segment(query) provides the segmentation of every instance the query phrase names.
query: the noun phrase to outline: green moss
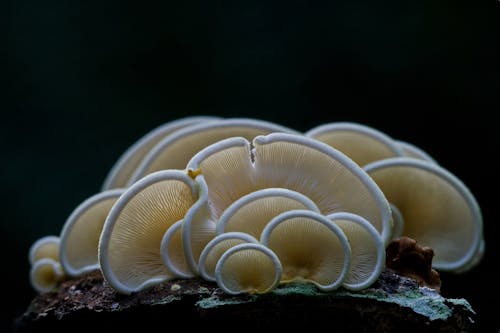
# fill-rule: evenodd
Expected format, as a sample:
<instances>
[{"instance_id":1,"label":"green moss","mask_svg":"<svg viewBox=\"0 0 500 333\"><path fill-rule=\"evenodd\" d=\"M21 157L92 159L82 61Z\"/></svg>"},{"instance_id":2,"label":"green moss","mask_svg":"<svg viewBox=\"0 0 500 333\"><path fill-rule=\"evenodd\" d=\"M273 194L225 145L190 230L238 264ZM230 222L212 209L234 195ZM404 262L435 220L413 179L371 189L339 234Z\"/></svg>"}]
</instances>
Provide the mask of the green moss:
<instances>
[{"instance_id":1,"label":"green moss","mask_svg":"<svg viewBox=\"0 0 500 333\"><path fill-rule=\"evenodd\" d=\"M195 305L203 309L208 309L223 306L241 304L253 302L258 296L251 296L243 298L237 297L232 298L228 297L221 298L215 295L199 300Z\"/></svg>"},{"instance_id":2,"label":"green moss","mask_svg":"<svg viewBox=\"0 0 500 333\"><path fill-rule=\"evenodd\" d=\"M464 299L446 299L446 301L456 306L461 306L465 308L475 314L476 313L472 308L472 307L468 301Z\"/></svg>"},{"instance_id":3,"label":"green moss","mask_svg":"<svg viewBox=\"0 0 500 333\"><path fill-rule=\"evenodd\" d=\"M448 304L463 306L468 310L473 311L469 303L463 299L446 299L431 289L427 288L413 288L400 292L388 293L382 290L369 288L361 291L355 292L349 291L342 289L327 293L319 291L316 286L310 283L291 283L280 286L269 294L258 296L248 296L234 297L224 296L220 297L215 295L201 300L197 302L197 306L204 308L212 308L222 306L247 303L255 301L263 297L281 297L293 295L300 295L310 297L328 298L335 302L335 298L351 298L368 299L376 301L390 303L411 309L413 311L426 317L431 321L438 320L446 320L453 314L453 310Z\"/></svg>"},{"instance_id":4,"label":"green moss","mask_svg":"<svg viewBox=\"0 0 500 333\"><path fill-rule=\"evenodd\" d=\"M171 303L175 301L177 301L181 300L181 296L171 295L168 296L154 302L153 304L156 305L161 305Z\"/></svg>"},{"instance_id":5,"label":"green moss","mask_svg":"<svg viewBox=\"0 0 500 333\"><path fill-rule=\"evenodd\" d=\"M295 282L297 283L291 283L285 284L276 289L272 291L272 294L279 295L296 295L317 296L325 296L325 293L319 291L315 285L311 283L301 283Z\"/></svg>"}]
</instances>

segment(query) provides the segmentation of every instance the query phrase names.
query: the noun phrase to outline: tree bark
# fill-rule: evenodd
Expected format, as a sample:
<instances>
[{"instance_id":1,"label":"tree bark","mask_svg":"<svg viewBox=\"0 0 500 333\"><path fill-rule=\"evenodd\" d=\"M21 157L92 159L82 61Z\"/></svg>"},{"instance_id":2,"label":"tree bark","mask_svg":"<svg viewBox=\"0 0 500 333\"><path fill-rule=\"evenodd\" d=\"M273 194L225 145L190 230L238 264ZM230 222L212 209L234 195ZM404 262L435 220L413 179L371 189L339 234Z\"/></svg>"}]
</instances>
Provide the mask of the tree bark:
<instances>
[{"instance_id":1,"label":"tree bark","mask_svg":"<svg viewBox=\"0 0 500 333\"><path fill-rule=\"evenodd\" d=\"M147 329L158 329L168 331L203 327L220 331L237 331L256 328L303 329L311 330L324 327L333 332L424 332L468 332L473 330L475 313L465 299L445 299L433 289L419 286L416 280L399 275L387 268L372 287L358 292L351 292L341 288L333 292L326 293L318 291L312 284L286 284L268 294L232 296L224 294L215 284L197 279L168 281L144 291L129 295L120 295L106 284L98 270L77 279L65 281L56 292L39 295L31 303L26 312L15 321L16 332L60 332L91 331L121 332L137 329L142 333Z\"/></svg>"}]
</instances>

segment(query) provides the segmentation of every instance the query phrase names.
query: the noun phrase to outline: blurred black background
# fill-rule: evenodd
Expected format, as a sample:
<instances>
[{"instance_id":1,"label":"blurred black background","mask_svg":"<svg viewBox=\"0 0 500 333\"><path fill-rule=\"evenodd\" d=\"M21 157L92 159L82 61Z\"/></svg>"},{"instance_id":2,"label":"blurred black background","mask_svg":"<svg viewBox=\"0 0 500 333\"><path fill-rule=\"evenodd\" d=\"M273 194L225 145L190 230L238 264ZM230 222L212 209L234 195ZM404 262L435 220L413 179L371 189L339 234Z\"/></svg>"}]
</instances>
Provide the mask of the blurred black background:
<instances>
[{"instance_id":1,"label":"blurred black background","mask_svg":"<svg viewBox=\"0 0 500 333\"><path fill-rule=\"evenodd\" d=\"M19 0L7 4L5 23L8 38L4 41L7 58L3 75L6 85L1 124L1 188L2 286L8 290L7 310L2 313L2 326L8 327L13 318L23 312L35 294L29 286L27 252L32 242L44 235L58 234L66 218L79 203L98 191L109 169L126 148L151 129L170 120L191 115L216 115L226 117L253 117L272 121L303 131L325 122L354 121L375 127L393 137L414 143L429 152L439 163L464 181L476 197L483 211L486 246L486 255L481 265L465 275L442 274L444 297L466 297L478 313L478 332L499 331L497 272L499 251L498 236L498 184L499 124L494 118L500 109L499 1L428 0L370 1L342 0L319 3L312 1L163 1L155 3L108 1L35 1Z\"/></svg>"}]
</instances>

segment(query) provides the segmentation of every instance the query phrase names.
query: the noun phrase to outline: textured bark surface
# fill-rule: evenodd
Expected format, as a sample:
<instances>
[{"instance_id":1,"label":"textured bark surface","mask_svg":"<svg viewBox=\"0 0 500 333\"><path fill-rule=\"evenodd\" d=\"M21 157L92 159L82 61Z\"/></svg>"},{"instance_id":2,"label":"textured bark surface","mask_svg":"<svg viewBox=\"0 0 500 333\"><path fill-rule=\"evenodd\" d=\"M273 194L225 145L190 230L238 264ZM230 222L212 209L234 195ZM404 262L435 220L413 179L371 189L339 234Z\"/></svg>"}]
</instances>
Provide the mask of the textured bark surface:
<instances>
[{"instance_id":1,"label":"textured bark surface","mask_svg":"<svg viewBox=\"0 0 500 333\"><path fill-rule=\"evenodd\" d=\"M56 292L36 296L25 313L16 320L15 327L17 332L37 332L43 330L50 332L100 331L113 332L123 332L132 329L143 330L155 328L164 331L172 331L173 327L184 330L202 326L209 330L232 331L251 328L308 329L330 327L332 331L379 332L427 332L431 331L448 332L467 332L473 330L475 313L465 299L445 299L432 289L420 286L416 280L398 275L393 270L386 270L372 287L359 292L350 292L343 289L328 293L319 292L312 284L295 284L285 285L268 294L257 296L230 296L223 293L215 284L196 279L170 281L141 292L127 296L118 294L104 282L100 272L96 271L77 279L64 282Z\"/></svg>"}]
</instances>

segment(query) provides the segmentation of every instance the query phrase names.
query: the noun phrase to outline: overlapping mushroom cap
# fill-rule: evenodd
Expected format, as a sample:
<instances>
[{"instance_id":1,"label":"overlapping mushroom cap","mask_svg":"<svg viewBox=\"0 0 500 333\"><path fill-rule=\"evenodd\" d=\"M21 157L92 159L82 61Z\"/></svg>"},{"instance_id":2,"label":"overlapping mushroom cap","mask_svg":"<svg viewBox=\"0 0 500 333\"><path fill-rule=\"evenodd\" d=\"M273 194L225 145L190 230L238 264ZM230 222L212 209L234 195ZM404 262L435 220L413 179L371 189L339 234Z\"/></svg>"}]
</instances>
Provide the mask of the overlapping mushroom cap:
<instances>
[{"instance_id":1,"label":"overlapping mushroom cap","mask_svg":"<svg viewBox=\"0 0 500 333\"><path fill-rule=\"evenodd\" d=\"M234 118L203 123L181 129L167 136L156 144L144 157L132 175L128 182L129 185L148 174L159 170L170 169L184 169L189 160L199 151L208 146L221 140L232 137L237 136L246 138L250 140L259 135L275 132L279 132L298 133L291 129L265 121L241 118Z\"/></svg>"},{"instance_id":2,"label":"overlapping mushroom cap","mask_svg":"<svg viewBox=\"0 0 500 333\"><path fill-rule=\"evenodd\" d=\"M37 261L44 258L49 258L59 262L59 254L60 238L57 236L44 236L33 243L30 248L28 254L28 259L31 266Z\"/></svg>"},{"instance_id":3,"label":"overlapping mushroom cap","mask_svg":"<svg viewBox=\"0 0 500 333\"><path fill-rule=\"evenodd\" d=\"M267 225L262 233L261 242L276 253L283 267L282 282L305 281L314 283L320 290L329 291L336 289L341 286L349 270L351 259L351 251L348 239L339 227L323 215L312 211L300 210L293 210L281 214L276 217Z\"/></svg>"},{"instance_id":4,"label":"overlapping mushroom cap","mask_svg":"<svg viewBox=\"0 0 500 333\"><path fill-rule=\"evenodd\" d=\"M61 242L59 236L44 236L34 242L30 248L28 255L28 259L31 267L30 270L30 284L37 292L41 293L53 291L65 277L65 273L59 261L59 250Z\"/></svg>"},{"instance_id":5,"label":"overlapping mushroom cap","mask_svg":"<svg viewBox=\"0 0 500 333\"><path fill-rule=\"evenodd\" d=\"M348 122L336 122L321 125L309 130L305 135L325 143L343 152L357 163L362 166L381 159L395 157L404 155L403 148L387 135L373 128L361 124Z\"/></svg>"},{"instance_id":6,"label":"overlapping mushroom cap","mask_svg":"<svg viewBox=\"0 0 500 333\"><path fill-rule=\"evenodd\" d=\"M208 281L216 281L215 272L215 267L221 256L229 249L237 245L244 243L258 243L258 240L249 234L240 232L227 232L217 236L206 245L201 254L199 260L199 265L200 275Z\"/></svg>"},{"instance_id":7,"label":"overlapping mushroom cap","mask_svg":"<svg viewBox=\"0 0 500 333\"><path fill-rule=\"evenodd\" d=\"M266 136L258 136L252 143L242 138L229 138L210 146L195 155L188 165L188 170L199 170L207 185L210 219L219 224L221 216L231 205L250 193L268 188L283 188L297 192L307 197L318 207L320 212L325 215L341 211L348 211L364 217L375 227L385 241L389 241L391 234L391 214L389 205L383 194L370 177L355 163L342 153L331 147L316 140L298 135L279 133L273 133Z\"/></svg>"},{"instance_id":8,"label":"overlapping mushroom cap","mask_svg":"<svg viewBox=\"0 0 500 333\"><path fill-rule=\"evenodd\" d=\"M32 266L30 270L30 282L32 286L37 292L42 293L53 291L64 277L65 275L63 270L59 262L50 258L43 258L36 261Z\"/></svg>"},{"instance_id":9,"label":"overlapping mushroom cap","mask_svg":"<svg viewBox=\"0 0 500 333\"><path fill-rule=\"evenodd\" d=\"M99 268L98 253L98 246L100 237L104 223L111 208L118 198L124 192L123 188L104 191L92 196L80 204L72 213L66 221L61 232L59 254L61 264L65 272L71 276L77 276Z\"/></svg>"},{"instance_id":10,"label":"overlapping mushroom cap","mask_svg":"<svg viewBox=\"0 0 500 333\"><path fill-rule=\"evenodd\" d=\"M110 189L126 187L133 173L142 160L157 143L169 135L183 128L204 122L205 123L219 119L218 117L204 116L194 116L175 120L164 124L154 129L142 137L126 150L113 166L109 172L102 186L103 191Z\"/></svg>"},{"instance_id":11,"label":"overlapping mushroom cap","mask_svg":"<svg viewBox=\"0 0 500 333\"><path fill-rule=\"evenodd\" d=\"M351 260L348 272L343 284L346 289L355 290L360 290L368 287L375 282L384 267L385 261L385 247L382 239L376 230L367 220L360 216L350 213L342 212L328 215L328 219L337 225L345 234L349 242L351 254Z\"/></svg>"},{"instance_id":12,"label":"overlapping mushroom cap","mask_svg":"<svg viewBox=\"0 0 500 333\"><path fill-rule=\"evenodd\" d=\"M400 146L403 151L404 157L414 158L437 164L436 160L429 154L421 148L411 143L399 140L395 142Z\"/></svg>"},{"instance_id":13,"label":"overlapping mushroom cap","mask_svg":"<svg viewBox=\"0 0 500 333\"><path fill-rule=\"evenodd\" d=\"M390 202L398 208L404 221L403 235L415 239L420 243L433 249L435 254L433 266L438 269L448 271L457 271L467 266L473 261L475 256L480 257L480 247L482 239L482 216L478 205L474 197L465 185L457 178L449 172L436 164L412 158L394 158L380 161L367 165L365 169L381 188Z\"/></svg>"},{"instance_id":14,"label":"overlapping mushroom cap","mask_svg":"<svg viewBox=\"0 0 500 333\"><path fill-rule=\"evenodd\" d=\"M282 269L281 263L275 253L267 247L260 244L246 243L234 246L224 253L218 262L215 270L215 274L218 285L228 294L239 294L241 293L260 294L268 292L278 285L281 277Z\"/></svg>"},{"instance_id":15,"label":"overlapping mushroom cap","mask_svg":"<svg viewBox=\"0 0 500 333\"><path fill-rule=\"evenodd\" d=\"M352 291L367 288L376 280L384 266L385 246L393 236L407 235L435 249L435 268L457 272L469 270L480 261L484 252L481 215L475 198L458 179L442 168L424 151L408 143L394 140L377 130L356 123L332 123L317 127L303 135L288 128L263 121L247 119L219 119L215 117L191 117L165 124L147 134L124 154L109 173L103 189L125 186L130 188L104 191L93 196L77 207L66 222L59 238L47 237L36 242L30 250L31 280L34 288L41 292L51 290L68 274L74 276L100 267L106 281L116 290L126 294L138 291L171 278L190 278L200 275L207 280L216 281L221 289L230 294L269 292L280 282L309 281L325 292L342 286ZM412 158L393 158L405 155Z\"/></svg>"},{"instance_id":16,"label":"overlapping mushroom cap","mask_svg":"<svg viewBox=\"0 0 500 333\"><path fill-rule=\"evenodd\" d=\"M103 275L113 287L123 293L130 293L173 277L172 273L167 270L161 259L160 251L162 238L169 227L183 219L185 214L198 198L198 190L194 181L183 172L178 170L165 170L148 175L129 188L117 201L113 206L105 222L99 243L99 261Z\"/></svg>"},{"instance_id":17,"label":"overlapping mushroom cap","mask_svg":"<svg viewBox=\"0 0 500 333\"><path fill-rule=\"evenodd\" d=\"M218 235L232 231L239 231L247 233L256 238L259 238L266 224L270 222L275 216L287 211L301 209L306 209L319 212L319 209L313 201L301 193L283 188L268 188L259 190L243 196L232 204L226 209L218 220L216 230Z\"/></svg>"}]
</instances>

